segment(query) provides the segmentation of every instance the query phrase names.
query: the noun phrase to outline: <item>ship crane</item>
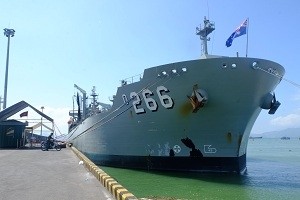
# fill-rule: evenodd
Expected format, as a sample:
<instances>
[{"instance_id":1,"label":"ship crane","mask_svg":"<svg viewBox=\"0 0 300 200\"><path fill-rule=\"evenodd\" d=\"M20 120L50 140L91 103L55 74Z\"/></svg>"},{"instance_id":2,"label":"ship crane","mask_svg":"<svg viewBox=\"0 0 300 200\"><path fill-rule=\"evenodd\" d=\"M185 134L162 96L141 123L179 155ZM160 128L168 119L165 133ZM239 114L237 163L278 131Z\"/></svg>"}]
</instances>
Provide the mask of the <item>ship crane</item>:
<instances>
[{"instance_id":1,"label":"ship crane","mask_svg":"<svg viewBox=\"0 0 300 200\"><path fill-rule=\"evenodd\" d=\"M75 84L74 83L74 87L80 91L83 95L83 110L82 108L83 115L83 119L87 118L86 117L86 91L81 88Z\"/></svg>"}]
</instances>

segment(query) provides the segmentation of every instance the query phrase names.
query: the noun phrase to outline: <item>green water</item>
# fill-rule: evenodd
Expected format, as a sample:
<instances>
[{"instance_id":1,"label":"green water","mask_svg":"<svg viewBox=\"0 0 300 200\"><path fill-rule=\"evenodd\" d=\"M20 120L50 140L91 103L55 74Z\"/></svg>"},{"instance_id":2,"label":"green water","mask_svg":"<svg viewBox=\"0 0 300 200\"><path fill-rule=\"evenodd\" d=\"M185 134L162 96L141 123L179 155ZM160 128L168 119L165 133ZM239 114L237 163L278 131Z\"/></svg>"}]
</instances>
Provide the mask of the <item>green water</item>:
<instances>
[{"instance_id":1,"label":"green water","mask_svg":"<svg viewBox=\"0 0 300 200\"><path fill-rule=\"evenodd\" d=\"M105 167L100 167L109 174L138 198L149 198L158 197L166 199L186 199L190 200L209 199L215 200L224 199L296 199L300 198L300 140L261 139L257 140L249 141L248 150L247 166L248 170L245 175L227 174L219 174L172 172L153 172Z\"/></svg>"}]
</instances>

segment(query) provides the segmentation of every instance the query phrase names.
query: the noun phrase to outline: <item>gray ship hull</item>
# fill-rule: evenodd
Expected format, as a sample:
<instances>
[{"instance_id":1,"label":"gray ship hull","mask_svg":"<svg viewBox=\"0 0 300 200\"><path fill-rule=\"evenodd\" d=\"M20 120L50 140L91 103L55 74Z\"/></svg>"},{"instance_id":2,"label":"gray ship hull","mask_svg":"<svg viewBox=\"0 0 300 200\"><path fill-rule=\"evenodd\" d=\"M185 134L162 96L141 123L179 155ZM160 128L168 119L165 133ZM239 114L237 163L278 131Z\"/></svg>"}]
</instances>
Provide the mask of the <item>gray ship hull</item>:
<instances>
[{"instance_id":1,"label":"gray ship hull","mask_svg":"<svg viewBox=\"0 0 300 200\"><path fill-rule=\"evenodd\" d=\"M246 154L248 139L254 123L262 109L271 109L274 99L270 99L270 95L281 80L284 73L284 68L278 64L271 61L252 58L238 58L218 57L220 58L203 59L174 63L146 69L141 80L134 83L125 83L117 90L111 109L103 111L86 118L71 129L67 140L97 164L109 166L132 168L164 170L209 171L230 171L241 172L246 169Z\"/></svg>"}]
</instances>

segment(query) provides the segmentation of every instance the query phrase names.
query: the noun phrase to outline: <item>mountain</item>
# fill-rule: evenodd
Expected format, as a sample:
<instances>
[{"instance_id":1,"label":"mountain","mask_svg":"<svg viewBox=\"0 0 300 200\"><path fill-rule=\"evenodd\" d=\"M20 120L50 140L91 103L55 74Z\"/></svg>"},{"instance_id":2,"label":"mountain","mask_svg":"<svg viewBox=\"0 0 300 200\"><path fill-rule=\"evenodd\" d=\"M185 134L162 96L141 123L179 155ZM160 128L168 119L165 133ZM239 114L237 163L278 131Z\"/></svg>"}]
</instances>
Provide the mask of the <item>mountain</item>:
<instances>
[{"instance_id":1,"label":"mountain","mask_svg":"<svg viewBox=\"0 0 300 200\"><path fill-rule=\"evenodd\" d=\"M267 132L260 134L251 134L252 137L256 137L271 138L279 138L283 137L287 136L285 137L296 138L300 138L300 128L289 128L287 129L282 130L278 131L275 131Z\"/></svg>"}]
</instances>

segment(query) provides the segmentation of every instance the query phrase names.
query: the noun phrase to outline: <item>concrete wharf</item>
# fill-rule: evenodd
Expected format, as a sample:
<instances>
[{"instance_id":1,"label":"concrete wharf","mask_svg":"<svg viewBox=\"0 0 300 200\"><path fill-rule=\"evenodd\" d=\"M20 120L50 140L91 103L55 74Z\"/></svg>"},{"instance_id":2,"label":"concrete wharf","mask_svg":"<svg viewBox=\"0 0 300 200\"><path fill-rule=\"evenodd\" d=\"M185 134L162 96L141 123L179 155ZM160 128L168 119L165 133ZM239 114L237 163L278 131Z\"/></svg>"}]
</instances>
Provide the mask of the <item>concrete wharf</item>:
<instances>
[{"instance_id":1,"label":"concrete wharf","mask_svg":"<svg viewBox=\"0 0 300 200\"><path fill-rule=\"evenodd\" d=\"M46 151L42 151L39 149L32 149L0 150L0 200L14 200L18 199L27 200L54 199L67 200L82 200L86 199L93 200L114 200L116 199L87 168L85 164L81 164L80 159L72 152L71 148L64 148L60 151L52 150Z\"/></svg>"}]
</instances>

